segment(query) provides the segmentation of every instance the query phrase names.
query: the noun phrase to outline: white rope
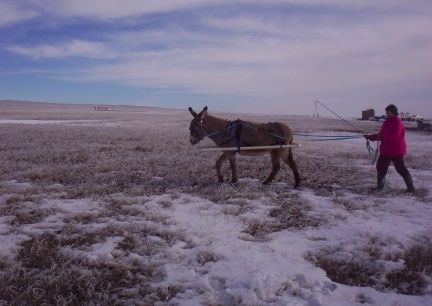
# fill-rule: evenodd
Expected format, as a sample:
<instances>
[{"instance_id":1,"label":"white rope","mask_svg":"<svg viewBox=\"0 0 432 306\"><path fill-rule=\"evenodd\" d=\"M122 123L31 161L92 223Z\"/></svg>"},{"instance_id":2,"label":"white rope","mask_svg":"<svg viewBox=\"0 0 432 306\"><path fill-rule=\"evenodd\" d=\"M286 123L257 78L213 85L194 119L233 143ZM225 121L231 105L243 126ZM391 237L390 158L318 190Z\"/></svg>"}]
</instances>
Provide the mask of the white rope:
<instances>
[{"instance_id":1,"label":"white rope","mask_svg":"<svg viewBox=\"0 0 432 306\"><path fill-rule=\"evenodd\" d=\"M252 150L260 150L271 149L276 150L274 149L289 148L294 148L301 147L301 145L297 144L293 144L289 145L282 145L262 146L242 147L239 148L235 147L221 147L223 148L217 147L202 147L198 148L199 150L206 151L236 151L241 150L239 151Z\"/></svg>"}]
</instances>

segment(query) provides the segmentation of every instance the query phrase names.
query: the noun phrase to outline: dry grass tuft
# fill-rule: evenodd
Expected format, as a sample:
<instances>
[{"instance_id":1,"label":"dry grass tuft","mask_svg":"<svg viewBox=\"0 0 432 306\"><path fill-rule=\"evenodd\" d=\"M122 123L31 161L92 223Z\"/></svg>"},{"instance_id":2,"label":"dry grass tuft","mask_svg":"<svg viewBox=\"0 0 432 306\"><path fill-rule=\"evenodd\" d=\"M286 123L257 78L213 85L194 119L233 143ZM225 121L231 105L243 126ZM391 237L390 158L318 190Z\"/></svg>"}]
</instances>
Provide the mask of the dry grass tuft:
<instances>
[{"instance_id":1,"label":"dry grass tuft","mask_svg":"<svg viewBox=\"0 0 432 306\"><path fill-rule=\"evenodd\" d=\"M162 279L163 275L155 264L146 264L139 262L117 262L73 257L60 251L65 241L54 234L45 234L39 237L34 237L22 243L16 259L20 263L14 266L10 266L6 273L0 278L0 301L16 305L68 304L72 305L91 304L119 305L124 303L129 304L136 302L152 303L158 301L167 301L181 289L177 287L161 288L150 285Z\"/></svg>"},{"instance_id":2,"label":"dry grass tuft","mask_svg":"<svg viewBox=\"0 0 432 306\"><path fill-rule=\"evenodd\" d=\"M348 250L341 246L333 248L326 248L314 254L310 253L306 254L306 259L310 261L315 265L325 270L329 278L333 281L352 286L372 287L379 291L393 290L398 293L410 295L420 295L425 294L428 287L432 285L432 248L430 235L427 244L414 243L405 250L397 252L389 252L387 248L393 244L391 238L386 242L382 239L375 237L370 237L370 243L352 250ZM386 266L393 266L392 270L385 269Z\"/></svg>"},{"instance_id":3,"label":"dry grass tuft","mask_svg":"<svg viewBox=\"0 0 432 306\"><path fill-rule=\"evenodd\" d=\"M210 262L215 262L219 261L219 256L209 251L200 251L197 256L197 260L200 265L203 266L207 263Z\"/></svg>"},{"instance_id":4,"label":"dry grass tuft","mask_svg":"<svg viewBox=\"0 0 432 306\"><path fill-rule=\"evenodd\" d=\"M274 231L273 228L273 224L267 220L263 220L255 218L253 219L248 221L248 225L244 232L254 237L255 238L263 239L264 238L270 233Z\"/></svg>"}]
</instances>

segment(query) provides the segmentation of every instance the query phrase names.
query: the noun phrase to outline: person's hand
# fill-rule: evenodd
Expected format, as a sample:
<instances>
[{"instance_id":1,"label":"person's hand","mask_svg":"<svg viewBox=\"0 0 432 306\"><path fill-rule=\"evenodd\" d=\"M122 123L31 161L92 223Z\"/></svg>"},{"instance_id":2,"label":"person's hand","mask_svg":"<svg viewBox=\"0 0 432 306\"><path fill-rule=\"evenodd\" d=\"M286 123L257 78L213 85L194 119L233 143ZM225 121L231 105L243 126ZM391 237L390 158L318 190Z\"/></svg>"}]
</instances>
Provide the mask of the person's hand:
<instances>
[{"instance_id":1,"label":"person's hand","mask_svg":"<svg viewBox=\"0 0 432 306\"><path fill-rule=\"evenodd\" d=\"M371 138L371 135L368 135L367 134L363 135L364 138L368 140L372 139Z\"/></svg>"}]
</instances>

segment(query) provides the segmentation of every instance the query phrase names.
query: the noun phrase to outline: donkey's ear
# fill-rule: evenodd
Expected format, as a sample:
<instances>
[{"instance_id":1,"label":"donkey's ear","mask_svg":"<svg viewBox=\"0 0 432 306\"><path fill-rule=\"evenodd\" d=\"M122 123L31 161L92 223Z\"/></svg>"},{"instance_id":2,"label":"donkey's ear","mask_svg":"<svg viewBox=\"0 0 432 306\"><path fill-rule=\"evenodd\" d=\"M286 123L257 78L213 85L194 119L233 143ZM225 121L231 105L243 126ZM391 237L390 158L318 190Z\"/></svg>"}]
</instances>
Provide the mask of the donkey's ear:
<instances>
[{"instance_id":1,"label":"donkey's ear","mask_svg":"<svg viewBox=\"0 0 432 306\"><path fill-rule=\"evenodd\" d=\"M203 120L207 114L208 107L206 105L200 113L199 116L200 120Z\"/></svg>"},{"instance_id":2,"label":"donkey's ear","mask_svg":"<svg viewBox=\"0 0 432 306\"><path fill-rule=\"evenodd\" d=\"M190 107L188 108L190 112L193 116L194 118L197 117L197 113Z\"/></svg>"}]
</instances>

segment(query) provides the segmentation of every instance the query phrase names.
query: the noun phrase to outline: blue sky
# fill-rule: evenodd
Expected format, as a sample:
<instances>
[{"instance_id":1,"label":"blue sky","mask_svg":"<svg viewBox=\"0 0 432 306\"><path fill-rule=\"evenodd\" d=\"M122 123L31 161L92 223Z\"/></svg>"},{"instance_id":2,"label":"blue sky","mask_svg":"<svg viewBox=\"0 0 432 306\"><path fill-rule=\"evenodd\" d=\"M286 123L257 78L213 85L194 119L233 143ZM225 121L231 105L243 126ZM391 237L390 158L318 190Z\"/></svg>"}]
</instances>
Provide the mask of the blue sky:
<instances>
[{"instance_id":1,"label":"blue sky","mask_svg":"<svg viewBox=\"0 0 432 306\"><path fill-rule=\"evenodd\" d=\"M318 100L342 116L360 116L363 109L374 108L379 114L390 103L396 104L400 110L432 118L432 0L409 0L355 1L337 0L322 1L302 0L295 1L213 0L202 1L188 0L145 1L139 0L0 0L0 99L66 103L143 105L185 109L190 106L197 110L208 104L210 111L312 115L315 111L314 101ZM322 109L319 114L324 115L326 110Z\"/></svg>"}]
</instances>

